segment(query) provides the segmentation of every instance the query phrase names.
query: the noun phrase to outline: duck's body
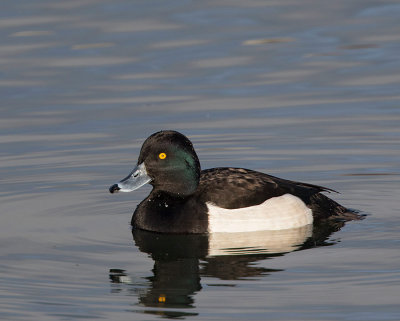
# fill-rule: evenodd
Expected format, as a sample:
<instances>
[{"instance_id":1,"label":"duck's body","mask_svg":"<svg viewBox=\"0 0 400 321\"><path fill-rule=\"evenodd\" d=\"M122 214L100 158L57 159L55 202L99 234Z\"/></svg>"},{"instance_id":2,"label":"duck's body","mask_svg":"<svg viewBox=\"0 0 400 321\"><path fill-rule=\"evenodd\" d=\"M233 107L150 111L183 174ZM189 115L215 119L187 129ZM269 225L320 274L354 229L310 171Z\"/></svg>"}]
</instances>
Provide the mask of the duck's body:
<instances>
[{"instance_id":1,"label":"duck's body","mask_svg":"<svg viewBox=\"0 0 400 321\"><path fill-rule=\"evenodd\" d=\"M277 230L298 227L310 224L316 220L329 217L347 218L348 210L319 192L333 190L319 186L282 179L259 172L241 168L216 168L200 171L200 164L191 142L183 135L174 131L161 131L150 136L143 145L137 167L130 175L119 183L110 187L110 192L134 190L148 182L154 186L150 195L137 206L132 218L132 226L146 230L164 233L188 233L233 232L264 230Z\"/></svg>"}]
</instances>

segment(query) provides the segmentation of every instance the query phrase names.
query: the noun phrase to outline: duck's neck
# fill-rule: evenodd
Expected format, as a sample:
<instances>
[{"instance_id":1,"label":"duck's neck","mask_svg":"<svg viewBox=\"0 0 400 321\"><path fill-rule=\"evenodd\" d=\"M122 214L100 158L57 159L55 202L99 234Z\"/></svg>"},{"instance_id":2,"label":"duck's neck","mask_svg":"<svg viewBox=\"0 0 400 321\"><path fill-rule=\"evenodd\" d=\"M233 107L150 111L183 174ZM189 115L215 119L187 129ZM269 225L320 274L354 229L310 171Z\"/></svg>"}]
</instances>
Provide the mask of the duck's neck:
<instances>
[{"instance_id":1,"label":"duck's neck","mask_svg":"<svg viewBox=\"0 0 400 321\"><path fill-rule=\"evenodd\" d=\"M153 202L157 204L159 204L168 205L165 207L171 206L174 204L179 204L185 201L190 195L174 194L159 190L155 189L150 194L148 198L148 202Z\"/></svg>"}]
</instances>

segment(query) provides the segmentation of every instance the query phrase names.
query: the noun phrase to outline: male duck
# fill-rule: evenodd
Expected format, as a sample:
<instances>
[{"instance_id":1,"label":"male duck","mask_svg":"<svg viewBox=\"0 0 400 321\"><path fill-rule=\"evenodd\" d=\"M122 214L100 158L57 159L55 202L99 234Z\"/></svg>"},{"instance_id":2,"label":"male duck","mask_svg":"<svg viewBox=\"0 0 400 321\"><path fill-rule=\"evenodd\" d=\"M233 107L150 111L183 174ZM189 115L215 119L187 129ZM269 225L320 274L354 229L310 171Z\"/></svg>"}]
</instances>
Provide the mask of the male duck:
<instances>
[{"instance_id":1,"label":"male duck","mask_svg":"<svg viewBox=\"0 0 400 321\"><path fill-rule=\"evenodd\" d=\"M187 137L177 131L160 131L147 138L141 149L137 165L129 175L118 183L111 186L109 190L112 193L119 191L128 192L135 190L147 183L151 184L153 188L149 196L138 205L133 215L131 223L135 228L164 233L190 233L239 232L263 230L277 230L301 227L310 224L317 220L329 218L344 220L354 219L356 215L319 192L334 191L325 187L286 180L255 171L241 168L214 168L201 171L200 163L192 144Z\"/></svg>"}]
</instances>

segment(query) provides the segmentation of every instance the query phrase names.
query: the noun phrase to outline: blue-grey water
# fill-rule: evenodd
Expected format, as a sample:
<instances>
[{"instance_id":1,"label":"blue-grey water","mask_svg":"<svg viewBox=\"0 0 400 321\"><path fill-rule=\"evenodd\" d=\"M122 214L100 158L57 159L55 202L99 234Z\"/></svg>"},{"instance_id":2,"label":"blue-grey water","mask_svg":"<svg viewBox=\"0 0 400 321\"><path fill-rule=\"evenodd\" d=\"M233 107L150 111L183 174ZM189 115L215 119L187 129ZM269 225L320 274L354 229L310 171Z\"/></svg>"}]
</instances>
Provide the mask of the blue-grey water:
<instances>
[{"instance_id":1,"label":"blue-grey water","mask_svg":"<svg viewBox=\"0 0 400 321\"><path fill-rule=\"evenodd\" d=\"M395 0L281 1L209 1L3 0L0 5L0 310L0 320L64 320L87 319L120 320L158 320L164 318L195 320L400 320L400 60L400 2ZM344 226L259 235L170 236L131 231L129 223L134 207L149 193L149 186L132 193L111 195L107 188L132 170L144 138L161 129L176 129L191 138L204 168L223 166L246 167L286 178L327 186L341 192L330 197L367 215L365 220L349 222Z\"/></svg>"}]
</instances>

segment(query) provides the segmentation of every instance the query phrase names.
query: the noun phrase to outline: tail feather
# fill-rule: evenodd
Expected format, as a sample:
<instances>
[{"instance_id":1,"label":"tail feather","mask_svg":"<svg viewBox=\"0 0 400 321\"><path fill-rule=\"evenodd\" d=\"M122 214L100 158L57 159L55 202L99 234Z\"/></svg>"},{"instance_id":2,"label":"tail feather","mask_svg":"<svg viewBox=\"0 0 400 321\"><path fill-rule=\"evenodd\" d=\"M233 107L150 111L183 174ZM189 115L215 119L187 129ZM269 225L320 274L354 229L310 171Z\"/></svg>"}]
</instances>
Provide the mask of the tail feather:
<instances>
[{"instance_id":1,"label":"tail feather","mask_svg":"<svg viewBox=\"0 0 400 321\"><path fill-rule=\"evenodd\" d=\"M315 221L326 219L331 219L339 221L345 221L360 220L364 218L364 215L359 214L357 211L349 209L343 206L324 195L320 193L316 193L310 197L310 201L308 206L312 209L314 218Z\"/></svg>"}]
</instances>

